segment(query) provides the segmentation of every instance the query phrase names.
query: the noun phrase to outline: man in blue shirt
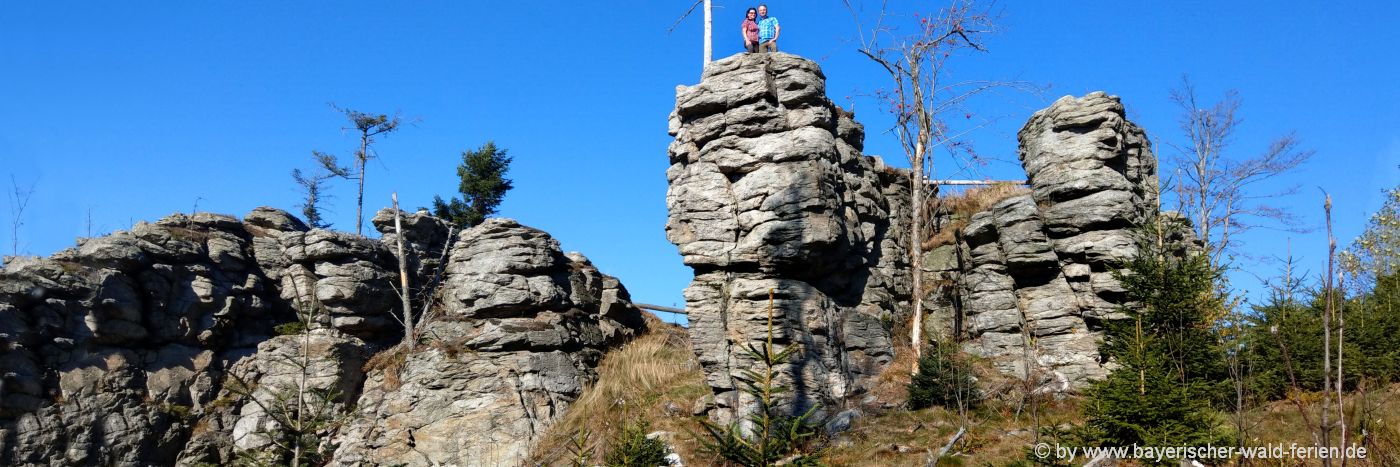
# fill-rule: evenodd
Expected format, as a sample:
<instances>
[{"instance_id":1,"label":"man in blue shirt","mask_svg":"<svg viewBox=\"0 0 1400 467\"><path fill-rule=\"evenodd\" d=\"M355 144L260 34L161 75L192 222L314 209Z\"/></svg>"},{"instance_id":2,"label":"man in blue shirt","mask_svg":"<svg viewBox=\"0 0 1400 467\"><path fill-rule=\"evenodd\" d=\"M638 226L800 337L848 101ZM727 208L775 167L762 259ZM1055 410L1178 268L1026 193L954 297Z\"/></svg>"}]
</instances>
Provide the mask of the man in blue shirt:
<instances>
[{"instance_id":1,"label":"man in blue shirt","mask_svg":"<svg viewBox=\"0 0 1400 467\"><path fill-rule=\"evenodd\" d=\"M767 5L759 4L757 11L759 18L758 22L759 30L759 52L775 52L778 50L776 42L780 33L780 28L778 20L776 18L768 16L768 9Z\"/></svg>"}]
</instances>

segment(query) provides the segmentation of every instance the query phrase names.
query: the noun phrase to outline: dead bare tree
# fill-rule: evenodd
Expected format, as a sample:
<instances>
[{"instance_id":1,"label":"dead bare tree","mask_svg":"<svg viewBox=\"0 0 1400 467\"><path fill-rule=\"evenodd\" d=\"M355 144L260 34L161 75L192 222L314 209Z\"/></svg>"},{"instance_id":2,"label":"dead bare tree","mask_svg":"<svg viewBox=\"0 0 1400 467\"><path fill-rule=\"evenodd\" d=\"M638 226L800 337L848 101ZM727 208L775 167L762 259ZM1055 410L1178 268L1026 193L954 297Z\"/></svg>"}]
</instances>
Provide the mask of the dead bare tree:
<instances>
[{"instance_id":1,"label":"dead bare tree","mask_svg":"<svg viewBox=\"0 0 1400 467\"><path fill-rule=\"evenodd\" d=\"M10 227L12 250L12 255L19 256L19 233L24 224L24 212L27 208L35 189L34 187L37 182L31 184L26 188L19 185L13 174L11 174L11 190L9 199L11 212Z\"/></svg>"},{"instance_id":2,"label":"dead bare tree","mask_svg":"<svg viewBox=\"0 0 1400 467\"><path fill-rule=\"evenodd\" d=\"M396 245L400 279L400 294L404 328L405 332L404 341L409 351L413 350L417 341L413 310L411 303L408 270L408 259L404 251L404 243L401 225L402 213L398 206L397 193L391 195L395 217L394 221Z\"/></svg>"},{"instance_id":3,"label":"dead bare tree","mask_svg":"<svg viewBox=\"0 0 1400 467\"><path fill-rule=\"evenodd\" d=\"M1175 160L1180 176L1175 187L1181 212L1193 221L1199 239L1205 242L1213 265L1221 266L1225 253L1233 251L1232 235L1268 224L1293 229L1298 227L1296 217L1288 211L1265 201L1293 193L1296 188L1266 193L1254 192L1255 188L1262 183L1291 171L1311 158L1315 151L1300 148L1301 143L1295 134L1289 133L1275 138L1262 153L1251 158L1237 158L1229 150L1239 126L1243 121L1236 115L1242 102L1237 91L1228 91L1220 101L1213 104L1199 102L1195 87L1188 77L1183 76L1181 84L1170 92L1171 101L1179 106L1182 112L1179 124L1186 140L1184 145L1171 145L1178 151Z\"/></svg>"},{"instance_id":4,"label":"dead bare tree","mask_svg":"<svg viewBox=\"0 0 1400 467\"><path fill-rule=\"evenodd\" d=\"M1323 282L1326 291L1323 322L1324 344L1324 377L1321 420L1320 430L1322 434L1323 447L1331 448L1330 434L1332 426L1329 422L1331 396L1330 391L1331 385L1331 323L1334 318L1334 296L1335 292L1333 280L1335 276L1334 262L1336 246L1336 242L1331 232L1331 214L1332 204L1330 194L1325 197L1324 207L1328 232L1328 258L1327 275ZM1323 461L1323 466L1331 466L1331 459L1324 456ZM1338 383L1338 409L1340 412L1340 377Z\"/></svg>"},{"instance_id":5,"label":"dead bare tree","mask_svg":"<svg viewBox=\"0 0 1400 467\"><path fill-rule=\"evenodd\" d=\"M848 0L844 1L859 29L859 51L887 72L893 88L876 94L887 103L896 120L893 129L910 164L910 256L914 292L911 343L916 357L922 356L922 322L923 312L922 247L924 232L926 199L936 195L936 186L928 183L934 171L934 153L941 149L962 160L976 159L977 155L963 138L969 132L986 124L974 124L972 128L956 129L950 121L956 116L963 120L971 120L972 114L964 106L972 97L998 87L1029 87L1024 83L1000 81L954 81L949 74L950 59L965 53L986 51L982 44L984 36L993 32L995 16L986 8L977 6L973 0L956 0L949 6L927 17L913 16L917 26L910 32L902 32L891 24L892 16L883 3L873 25L862 24L857 7Z\"/></svg>"},{"instance_id":6,"label":"dead bare tree","mask_svg":"<svg viewBox=\"0 0 1400 467\"><path fill-rule=\"evenodd\" d=\"M1336 268L1337 244L1332 225L1332 200L1329 194L1324 193L1325 224L1328 238L1328 256L1323 328L1325 333L1324 340L1324 374L1322 428L1325 446L1331 446L1329 435L1331 427L1328 423L1328 406L1333 395L1336 399L1336 423L1339 429L1339 448L1346 449L1348 436L1344 405L1344 375L1343 354L1345 325L1344 306L1339 306L1338 299L1345 300L1345 296L1336 296L1344 290L1339 282L1342 277ZM1330 335L1329 329L1334 319L1336 323L1336 367L1335 388L1329 383L1331 358ZM1346 465L1347 460L1343 455L1341 462L1342 467ZM1330 465L1330 460L1324 460L1324 465Z\"/></svg>"}]
</instances>

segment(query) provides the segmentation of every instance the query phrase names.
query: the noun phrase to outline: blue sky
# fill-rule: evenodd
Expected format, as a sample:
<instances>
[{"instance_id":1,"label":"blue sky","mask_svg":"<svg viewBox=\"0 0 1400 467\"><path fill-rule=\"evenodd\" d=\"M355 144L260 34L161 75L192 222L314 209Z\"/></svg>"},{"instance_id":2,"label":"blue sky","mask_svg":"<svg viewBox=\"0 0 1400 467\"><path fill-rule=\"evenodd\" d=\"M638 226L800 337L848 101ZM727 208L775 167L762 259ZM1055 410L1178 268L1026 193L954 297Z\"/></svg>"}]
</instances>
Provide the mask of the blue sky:
<instances>
[{"instance_id":1,"label":"blue sky","mask_svg":"<svg viewBox=\"0 0 1400 467\"><path fill-rule=\"evenodd\" d=\"M501 213L547 231L623 281L638 301L677 306L691 275L665 237L666 117L674 103L674 86L697 82L701 66L699 14L666 32L690 1L601 2L7 2L0 25L0 175L36 189L19 238L21 254L48 254L71 245L90 228L99 234L192 208L241 215L262 204L295 211L299 198L287 172L310 167L312 149L348 155L355 141L329 103L370 112L399 113L414 123L383 140L368 172L367 211L381 208L395 190L407 206L428 205L433 195L453 195L459 153L493 139L516 159L511 172L515 185ZM1059 97L1103 90L1122 97L1133 119L1151 133L1161 156L1170 152L1164 142L1180 139L1168 90L1189 73L1204 99L1213 100L1232 87L1243 95L1243 124L1233 147L1242 155L1256 154L1275 136L1293 130L1318 156L1297 173L1268 189L1300 184L1299 195L1278 200L1316 227L1321 220L1320 188L1334 195L1338 236L1344 243L1362 230L1365 217L1380 206L1379 190L1400 184L1400 93L1396 90L1399 5L1388 1L1350 2L1346 8L1308 2L1220 2L1003 1L1000 31L987 42L990 52L955 61L956 78L1023 80L1051 87L1043 96L998 92L973 103L980 117L997 121L970 136L981 152L1002 160L969 177L1017 178L1014 135L1031 113ZM870 93L887 86L877 67L855 52L856 25L841 1L767 1L783 25L782 48L818 61L828 76L828 94L868 126L867 150L898 165L901 156ZM1260 231L1244 237L1247 253L1266 258L1291 250L1313 272L1324 258L1325 235ZM745 3L717 0L715 55L724 57L741 49L737 27ZM354 185L340 182L333 190L329 219L342 229L354 229ZM1275 265L1249 262L1235 282L1257 291L1251 274L1272 275ZM890 2L899 13L940 2ZM9 254L9 227L0 232L0 243ZM0 216L7 227L13 214L7 207Z\"/></svg>"}]
</instances>

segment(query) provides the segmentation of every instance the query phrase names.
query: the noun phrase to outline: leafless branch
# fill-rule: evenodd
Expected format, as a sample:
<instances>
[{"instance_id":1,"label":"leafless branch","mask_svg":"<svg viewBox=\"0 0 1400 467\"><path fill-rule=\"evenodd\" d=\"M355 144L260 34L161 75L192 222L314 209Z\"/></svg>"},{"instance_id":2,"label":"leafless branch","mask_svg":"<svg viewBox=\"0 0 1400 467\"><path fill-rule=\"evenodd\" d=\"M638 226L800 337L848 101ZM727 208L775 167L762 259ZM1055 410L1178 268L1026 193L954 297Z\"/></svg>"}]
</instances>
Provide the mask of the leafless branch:
<instances>
[{"instance_id":1,"label":"leafless branch","mask_svg":"<svg viewBox=\"0 0 1400 467\"><path fill-rule=\"evenodd\" d=\"M32 183L27 187L21 187L12 173L10 177L11 181L10 203L11 213L10 228L12 248L12 255L18 256L20 242L19 238L20 231L24 224L24 213L28 206L34 192L37 181Z\"/></svg>"}]
</instances>

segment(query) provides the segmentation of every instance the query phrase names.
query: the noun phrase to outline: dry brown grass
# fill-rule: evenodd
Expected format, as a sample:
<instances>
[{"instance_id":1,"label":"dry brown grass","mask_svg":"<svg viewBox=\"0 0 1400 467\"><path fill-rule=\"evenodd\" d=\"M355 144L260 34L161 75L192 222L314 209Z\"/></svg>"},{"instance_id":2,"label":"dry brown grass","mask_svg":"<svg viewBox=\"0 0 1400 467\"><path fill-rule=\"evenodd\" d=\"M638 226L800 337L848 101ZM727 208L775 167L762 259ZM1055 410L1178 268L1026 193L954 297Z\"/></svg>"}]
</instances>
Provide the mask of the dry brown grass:
<instances>
[{"instance_id":1,"label":"dry brown grass","mask_svg":"<svg viewBox=\"0 0 1400 467\"><path fill-rule=\"evenodd\" d=\"M929 208L932 213L951 213L952 221L928 230L929 234L922 245L924 250L931 250L940 246L952 244L955 238L955 232L965 228L971 215L988 209L996 203L1011 197L1030 193L1029 189L1021 185L1010 183L1000 183L992 185L970 188L959 194L941 197L931 200Z\"/></svg>"},{"instance_id":2,"label":"dry brown grass","mask_svg":"<svg viewBox=\"0 0 1400 467\"><path fill-rule=\"evenodd\" d=\"M833 443L824 460L828 465L853 466L876 465L924 465L954 435L962 423L956 411L935 407L917 411L895 410L879 415L859 419L853 427ZM1032 419L1028 407L1022 407L1018 414L1016 404L990 403L983 408L969 414L967 432L951 450L954 455L939 461L937 465L1003 466L1025 459L1026 449L1034 445L1035 440ZM1042 404L1039 411L1041 427L1083 423L1075 399Z\"/></svg>"},{"instance_id":3,"label":"dry brown grass","mask_svg":"<svg viewBox=\"0 0 1400 467\"><path fill-rule=\"evenodd\" d=\"M1360 467L1400 465L1400 384L1377 390L1368 391L1364 396L1354 392L1346 396L1346 419L1349 427L1348 444L1364 445L1368 448L1367 459L1350 459L1347 464ZM1306 422L1296 403L1289 401L1274 401L1248 413L1246 417L1248 427L1245 446L1263 446L1280 443L1287 446L1293 443L1306 446L1313 444L1313 434L1318 429ZM1312 423L1320 421L1321 393L1308 393L1292 396L1304 404ZM1267 466L1304 465L1296 462L1255 463ZM1333 446L1339 445L1339 432L1332 429ZM1363 422L1366 436L1362 437L1359 427Z\"/></svg>"},{"instance_id":4,"label":"dry brown grass","mask_svg":"<svg viewBox=\"0 0 1400 467\"><path fill-rule=\"evenodd\" d=\"M384 381L384 389L391 391L396 390L402 385L399 377L408 357L406 346L400 344L384 349L367 360L361 369L367 374L382 370Z\"/></svg>"},{"instance_id":5,"label":"dry brown grass","mask_svg":"<svg viewBox=\"0 0 1400 467\"><path fill-rule=\"evenodd\" d=\"M210 233L204 230L200 230L191 228L172 226L165 226L171 237L180 240L189 242L202 244L210 238Z\"/></svg>"},{"instance_id":6,"label":"dry brown grass","mask_svg":"<svg viewBox=\"0 0 1400 467\"><path fill-rule=\"evenodd\" d=\"M824 461L830 465L925 465L931 453L936 453L958 429L961 420L955 411L935 407L918 411L893 410L883 414L862 418L834 444ZM1027 450L1036 442L1034 435L1035 422L1028 407L1008 398L988 401L988 405L969 414L967 435L951 450L957 455L940 461L937 465L1002 466L1026 459ZM1368 459L1351 459L1347 464L1359 467L1400 466L1400 384L1362 395L1354 393L1347 396L1347 419L1352 443L1368 447ZM1292 401L1275 401L1247 413L1249 431L1244 444L1248 446L1266 446L1273 444L1311 446L1314 427L1309 427ZM1059 401L1042 402L1039 407L1039 427L1082 426L1085 420L1080 409L1081 399L1072 397ZM1316 460L1285 459L1264 461L1256 460L1244 465L1263 466L1291 466L1316 465ZM1319 420L1320 392L1300 395L1314 424ZM1366 436L1363 441L1359 424L1364 418ZM1144 465L1127 460L1122 466ZM1042 438L1042 442L1055 443L1054 439ZM1337 445L1335 429L1333 445Z\"/></svg>"},{"instance_id":7,"label":"dry brown grass","mask_svg":"<svg viewBox=\"0 0 1400 467\"><path fill-rule=\"evenodd\" d=\"M871 392L879 401L892 404L901 405L908 401L908 387L912 378L912 370L917 362L911 347L907 343L896 345L892 362L877 376Z\"/></svg>"},{"instance_id":8,"label":"dry brown grass","mask_svg":"<svg viewBox=\"0 0 1400 467\"><path fill-rule=\"evenodd\" d=\"M573 436L585 429L589 435L589 444L598 462L608 450L610 442L618 437L626 423L649 422L652 431L666 431L673 434L669 440L688 465L704 465L692 461L699 445L690 433L702 433L701 425L689 414L695 402L710 392L700 368L694 357L686 330L648 315L648 331L622 347L608 353L599 364L597 381L585 390L578 400L569 405L566 415L543 435L533 454L532 464L558 465L567 461Z\"/></svg>"}]
</instances>

